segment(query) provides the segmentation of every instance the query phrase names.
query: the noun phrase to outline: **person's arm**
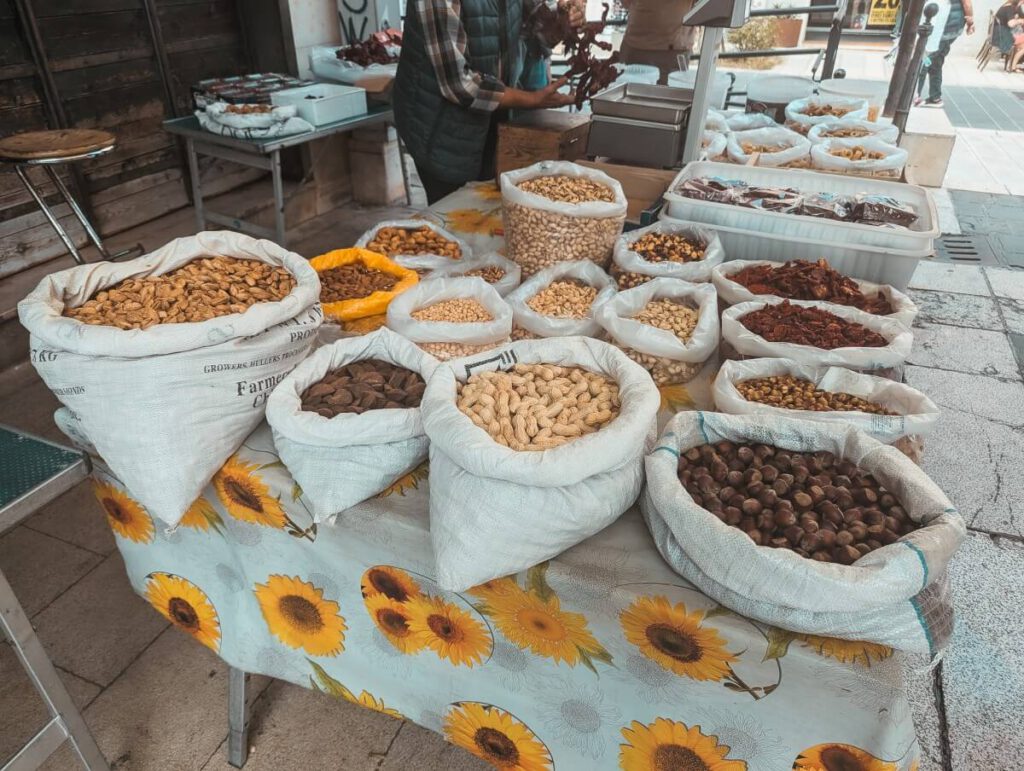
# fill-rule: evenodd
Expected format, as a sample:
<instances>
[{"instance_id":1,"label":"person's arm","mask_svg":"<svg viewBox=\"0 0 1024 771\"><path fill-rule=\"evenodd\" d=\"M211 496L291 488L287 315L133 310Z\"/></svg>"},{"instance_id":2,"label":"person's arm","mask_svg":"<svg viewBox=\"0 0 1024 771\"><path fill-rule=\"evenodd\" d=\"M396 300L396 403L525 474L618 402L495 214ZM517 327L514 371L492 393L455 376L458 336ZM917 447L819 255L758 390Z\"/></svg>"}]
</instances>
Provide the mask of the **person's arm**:
<instances>
[{"instance_id":1,"label":"person's arm","mask_svg":"<svg viewBox=\"0 0 1024 771\"><path fill-rule=\"evenodd\" d=\"M962 0L962 4L965 18L966 29L967 35L972 35L975 30L973 11L973 0Z\"/></svg>"}]
</instances>

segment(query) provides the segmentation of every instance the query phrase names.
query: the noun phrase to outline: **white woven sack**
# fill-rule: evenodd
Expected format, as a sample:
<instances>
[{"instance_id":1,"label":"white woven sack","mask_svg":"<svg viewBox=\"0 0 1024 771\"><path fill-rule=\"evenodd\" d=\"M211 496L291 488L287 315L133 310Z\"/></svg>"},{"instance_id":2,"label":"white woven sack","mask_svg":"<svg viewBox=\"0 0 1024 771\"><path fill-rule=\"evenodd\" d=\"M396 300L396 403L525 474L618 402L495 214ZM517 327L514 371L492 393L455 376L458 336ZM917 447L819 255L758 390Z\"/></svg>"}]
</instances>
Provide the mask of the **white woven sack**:
<instances>
[{"instance_id":1,"label":"white woven sack","mask_svg":"<svg viewBox=\"0 0 1024 771\"><path fill-rule=\"evenodd\" d=\"M786 124L806 135L814 125L834 120L838 117L849 120L866 120L869 114L869 105L866 100L857 98L836 96L819 96L815 95L795 100L789 103L785 109ZM803 112L809 107L822 105L844 107L851 109L841 116L830 115L810 116Z\"/></svg>"},{"instance_id":2,"label":"white woven sack","mask_svg":"<svg viewBox=\"0 0 1024 771\"><path fill-rule=\"evenodd\" d=\"M707 113L707 117L705 123L705 130L725 133L729 130L726 117L723 113L710 108Z\"/></svg>"},{"instance_id":3,"label":"white woven sack","mask_svg":"<svg viewBox=\"0 0 1024 771\"><path fill-rule=\"evenodd\" d=\"M727 117L727 127L729 132L738 132L762 128L778 127L778 124L770 114L758 112L743 112Z\"/></svg>"},{"instance_id":4,"label":"white woven sack","mask_svg":"<svg viewBox=\"0 0 1024 771\"><path fill-rule=\"evenodd\" d=\"M369 249L368 245L374 238L379 230L390 227L412 230L428 228L446 240L457 243L461 251L461 260L470 259L472 255L472 249L466 241L447 230L426 220L408 219L404 220L387 220L378 223L363 233L354 246L361 248ZM409 258L437 256L440 260L438 266L451 259L444 255L394 255L389 258L406 267L411 267L409 263L398 262Z\"/></svg>"},{"instance_id":5,"label":"white woven sack","mask_svg":"<svg viewBox=\"0 0 1024 771\"><path fill-rule=\"evenodd\" d=\"M720 132L705 130L703 133L703 152L707 160L718 160L725 156L727 147L727 138L725 134Z\"/></svg>"},{"instance_id":6,"label":"white woven sack","mask_svg":"<svg viewBox=\"0 0 1024 771\"><path fill-rule=\"evenodd\" d=\"M203 129L214 134L244 139L264 139L274 137L285 136L312 131L314 127L308 122L300 117L294 116L284 121L271 121L265 125L255 125L251 122L247 125L231 125L215 120L209 112L197 109L194 114ZM238 118L261 117L259 116L233 116Z\"/></svg>"},{"instance_id":7,"label":"white woven sack","mask_svg":"<svg viewBox=\"0 0 1024 771\"><path fill-rule=\"evenodd\" d=\"M725 252L718 234L714 231L704 227L679 221L660 220L651 225L624 233L616 242L613 257L613 265L623 272L631 272L647 276L673 278L693 282L705 282L710 281L713 268L725 261ZM674 234L682 235L705 244L705 253L703 259L689 263L663 262L651 262L632 250L632 244L649 233Z\"/></svg>"},{"instance_id":8,"label":"white woven sack","mask_svg":"<svg viewBox=\"0 0 1024 771\"><path fill-rule=\"evenodd\" d=\"M505 172L500 175L500 185L503 202L546 211L570 217L595 218L626 217L627 209L627 200L620 183L610 176L598 170L566 161L543 161L524 168ZM572 203L557 201L520 189L518 185L527 180L548 176L566 176L586 179L605 185L613 191L614 201L590 201L579 203Z\"/></svg>"},{"instance_id":9,"label":"white woven sack","mask_svg":"<svg viewBox=\"0 0 1024 771\"><path fill-rule=\"evenodd\" d=\"M508 305L490 284L478 277L456 277L452 278L437 278L422 282L400 294L389 303L387 311L387 327L415 343L462 343L470 345L484 345L508 340L512 324L512 312ZM443 321L421 321L412 317L413 312L442 301L454 299L472 299L480 303L493 317L489 322L462 323Z\"/></svg>"},{"instance_id":10,"label":"white woven sack","mask_svg":"<svg viewBox=\"0 0 1024 771\"><path fill-rule=\"evenodd\" d=\"M836 118L816 124L809 131L807 136L813 145L833 137L828 136L829 132L845 128L858 128L869 132L869 136L894 145L899 140L899 129L894 124L874 122L864 119L845 118Z\"/></svg>"},{"instance_id":11,"label":"white woven sack","mask_svg":"<svg viewBox=\"0 0 1024 771\"><path fill-rule=\"evenodd\" d=\"M430 441L430 525L438 582L446 590L461 591L482 582L524 570L555 556L610 524L635 502L643 483L643 455L656 436L655 421L661 396L646 372L611 345L588 338L556 338L515 342L493 353L440 365L429 382L422 405L424 425ZM497 443L456 407L457 384L479 370L511 369L516 363L541 363L580 367L607 375L618 383L622 405L620 415L599 431L551 450L519 453Z\"/></svg>"},{"instance_id":12,"label":"white woven sack","mask_svg":"<svg viewBox=\"0 0 1024 771\"><path fill-rule=\"evenodd\" d=\"M447 278L461 277L470 271L488 267L498 267L504 271L504 277L490 285L504 298L521 283L521 269L518 264L497 252L491 252L481 256L459 261L437 269L429 275L429 278L449 277Z\"/></svg>"},{"instance_id":13,"label":"white woven sack","mask_svg":"<svg viewBox=\"0 0 1024 771\"><path fill-rule=\"evenodd\" d=\"M305 390L330 372L350 363L375 358L418 372L427 381L437 365L438 361L401 336L384 327L363 336L345 339L319 349L304 361L276 387L267 405L267 420L273 431L275 444L283 461L313 506L316 522L322 522L380 492L426 459L428 443L422 424L419 408L371 410L361 414L341 414L329 419L316 413L302 410L301 397Z\"/></svg>"},{"instance_id":14,"label":"white woven sack","mask_svg":"<svg viewBox=\"0 0 1024 771\"><path fill-rule=\"evenodd\" d=\"M711 280L718 292L722 308L741 303L762 300L786 299L776 295L755 294L746 287L729 277L749 267L768 264L777 266L781 263L764 260L733 260L716 266L712 271ZM880 293L887 298L894 312L884 317L898 322L910 329L919 311L918 307L910 297L889 285L874 283L858 279L852 279L865 295L875 295Z\"/></svg>"},{"instance_id":15,"label":"white woven sack","mask_svg":"<svg viewBox=\"0 0 1024 771\"><path fill-rule=\"evenodd\" d=\"M759 358L742 361L727 361L723 363L714 382L713 393L716 409L724 413L739 415L759 415L771 418L795 418L848 425L863 431L879 441L890 445L905 436L927 436L934 429L940 413L933 401L920 391L889 379L858 373L839 367L817 367L800 364L786 359ZM744 399L735 386L744 380L789 375L810 381L822 390L851 394L880 405L899 414L881 415L858 411L828 411L790 410Z\"/></svg>"},{"instance_id":16,"label":"white woven sack","mask_svg":"<svg viewBox=\"0 0 1024 771\"><path fill-rule=\"evenodd\" d=\"M885 347L842 347L829 350L801 344L771 342L747 329L739 320L742 316L778 302L759 300L733 305L722 313L722 340L744 357L766 357L783 358L815 366L839 366L861 371L885 370L902 366L910 353L913 341L912 332L899 322L869 314L853 308L823 302L789 301L793 305L820 307L844 319L858 323L878 333L889 342Z\"/></svg>"},{"instance_id":17,"label":"white woven sack","mask_svg":"<svg viewBox=\"0 0 1024 771\"><path fill-rule=\"evenodd\" d=\"M808 158L811 144L805 137L796 132L784 127L770 127L738 132L733 132L728 135L728 156L733 163L747 164L753 156L745 153L740 142L747 141L766 146L785 146L783 150L776 152L762 152L757 154L757 165L767 167L783 166Z\"/></svg>"},{"instance_id":18,"label":"white woven sack","mask_svg":"<svg viewBox=\"0 0 1024 771\"><path fill-rule=\"evenodd\" d=\"M655 449L645 460L647 480L640 507L660 552L672 568L708 596L744 616L797 632L874 642L905 650L935 655L947 642L954 623L945 569L966 534L965 522L944 494L922 470L897 450L847 425L761 416L737 416L700 412L682 412L669 421ZM787 550L755 545L744 532L723 522L694 502L677 477L678 457L689 448L722 440L764 443L795 451L830 451L868 471L901 502L911 518L924 526L848 565L820 563Z\"/></svg>"},{"instance_id":19,"label":"white woven sack","mask_svg":"<svg viewBox=\"0 0 1024 771\"><path fill-rule=\"evenodd\" d=\"M541 338L571 336L595 337L600 334L601 328L595 318L596 309L616 294L617 284L598 265L588 261L568 261L554 264L536 273L505 298L513 312L513 324ZM589 316L582 319L547 316L537 312L528 305L528 301L555 281L577 279L597 289L598 293L592 304Z\"/></svg>"},{"instance_id":20,"label":"white woven sack","mask_svg":"<svg viewBox=\"0 0 1024 771\"><path fill-rule=\"evenodd\" d=\"M876 138L830 138L811 146L811 157L813 168L829 172L852 173L881 177L900 177L910 154L905 150ZM880 159L853 160L831 154L832 149L862 147L868 150L883 153L884 157Z\"/></svg>"},{"instance_id":21,"label":"white woven sack","mask_svg":"<svg viewBox=\"0 0 1024 771\"><path fill-rule=\"evenodd\" d=\"M411 256L397 256L393 261L402 267L415 271L419 274L421 282L439 275L442 271L446 272L451 269L456 268L464 261L456 260L440 255L413 255Z\"/></svg>"},{"instance_id":22,"label":"white woven sack","mask_svg":"<svg viewBox=\"0 0 1024 771\"><path fill-rule=\"evenodd\" d=\"M50 274L18 305L21 322L31 333L32 358L38 372L54 394L79 417L84 431L115 474L148 512L174 527L219 468L262 419L271 389L307 354L322 320L319 278L305 259L270 242L231 232L206 232L175 240L145 256L123 263L93 263ZM287 268L297 280L296 288L282 301L256 304L245 311L200 322L158 325L142 330L123 330L110 326L88 325L62 315L65 306L78 307L99 291L129 278L164 274L199 257L213 255L252 259Z\"/></svg>"},{"instance_id":23,"label":"white woven sack","mask_svg":"<svg viewBox=\"0 0 1024 771\"><path fill-rule=\"evenodd\" d=\"M261 112L241 113L230 111L231 104L224 102L215 102L208 105L205 109L205 114L214 122L231 128L242 129L266 129L283 124L297 116L297 107L293 105L274 106L269 112Z\"/></svg>"}]
</instances>

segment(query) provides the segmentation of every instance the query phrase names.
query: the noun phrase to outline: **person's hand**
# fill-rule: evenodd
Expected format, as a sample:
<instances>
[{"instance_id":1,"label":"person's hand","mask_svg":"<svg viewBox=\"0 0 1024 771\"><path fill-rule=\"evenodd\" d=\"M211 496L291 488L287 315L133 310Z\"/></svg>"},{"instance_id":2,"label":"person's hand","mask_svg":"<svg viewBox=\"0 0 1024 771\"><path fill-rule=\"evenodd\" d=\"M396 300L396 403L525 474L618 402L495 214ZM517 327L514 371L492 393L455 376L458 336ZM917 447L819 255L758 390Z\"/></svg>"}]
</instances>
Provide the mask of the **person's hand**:
<instances>
[{"instance_id":1,"label":"person's hand","mask_svg":"<svg viewBox=\"0 0 1024 771\"><path fill-rule=\"evenodd\" d=\"M586 7L585 0L560 0L559 6L567 11L569 18L570 25L574 28L582 27L586 20Z\"/></svg>"},{"instance_id":2,"label":"person's hand","mask_svg":"<svg viewBox=\"0 0 1024 771\"><path fill-rule=\"evenodd\" d=\"M573 94L568 94L560 93L558 90L568 83L568 77L562 77L539 90L530 93L532 103L528 106L532 109L541 109L562 107L574 103L575 99Z\"/></svg>"},{"instance_id":3,"label":"person's hand","mask_svg":"<svg viewBox=\"0 0 1024 771\"><path fill-rule=\"evenodd\" d=\"M973 17L966 17L966 35L973 35L975 31L975 26L974 22Z\"/></svg>"}]
</instances>

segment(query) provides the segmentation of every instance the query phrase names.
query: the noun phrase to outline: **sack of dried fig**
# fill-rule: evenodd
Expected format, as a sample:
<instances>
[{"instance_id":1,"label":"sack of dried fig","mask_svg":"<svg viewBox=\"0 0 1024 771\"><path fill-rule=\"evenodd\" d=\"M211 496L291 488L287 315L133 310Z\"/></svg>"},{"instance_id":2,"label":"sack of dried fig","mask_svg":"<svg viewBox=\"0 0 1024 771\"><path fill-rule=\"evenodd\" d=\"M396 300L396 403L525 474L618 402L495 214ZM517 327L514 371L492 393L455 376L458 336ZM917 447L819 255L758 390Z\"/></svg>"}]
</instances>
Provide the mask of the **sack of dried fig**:
<instances>
[{"instance_id":1,"label":"sack of dried fig","mask_svg":"<svg viewBox=\"0 0 1024 771\"><path fill-rule=\"evenodd\" d=\"M419 406L426 382L439 362L393 331L383 328L360 337L343 340L316 350L276 387L267 405L267 419L282 459L312 506L316 522L327 521L342 511L377 494L426 459L428 442L423 429Z\"/></svg>"},{"instance_id":2,"label":"sack of dried fig","mask_svg":"<svg viewBox=\"0 0 1024 771\"><path fill-rule=\"evenodd\" d=\"M113 472L148 512L174 527L223 463L263 418L270 391L308 354L322 320L319 277L305 259L270 242L231 232L206 232L175 240L145 256L124 263L93 263L50 274L18 305L21 322L29 330L33 364L50 389L79 419L83 430Z\"/></svg>"}]
</instances>

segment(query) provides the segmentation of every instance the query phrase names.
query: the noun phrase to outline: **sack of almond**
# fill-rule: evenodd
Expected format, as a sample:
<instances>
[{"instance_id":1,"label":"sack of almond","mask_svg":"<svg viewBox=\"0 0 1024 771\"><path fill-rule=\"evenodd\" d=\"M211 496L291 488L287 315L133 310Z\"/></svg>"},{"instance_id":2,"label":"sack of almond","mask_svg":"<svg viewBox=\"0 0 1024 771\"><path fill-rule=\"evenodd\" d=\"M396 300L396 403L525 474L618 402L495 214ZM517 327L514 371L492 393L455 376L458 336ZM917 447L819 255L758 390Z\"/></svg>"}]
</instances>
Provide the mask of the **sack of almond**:
<instances>
[{"instance_id":1,"label":"sack of almond","mask_svg":"<svg viewBox=\"0 0 1024 771\"><path fill-rule=\"evenodd\" d=\"M694 282L710 282L713 268L724 261L725 253L718 235L712 230L678 220L664 218L655 224L625 233L616 242L611 270L620 290L632 288L658 277L671 278Z\"/></svg>"},{"instance_id":2,"label":"sack of almond","mask_svg":"<svg viewBox=\"0 0 1024 771\"><path fill-rule=\"evenodd\" d=\"M308 353L322 320L319 278L305 259L270 242L231 232L206 232L173 241L149 254L129 262L89 264L50 274L18 305L21 322L31 333L32 362L50 389L79 418L83 430L114 473L148 512L174 527L221 466L262 419L270 392Z\"/></svg>"},{"instance_id":3,"label":"sack of almond","mask_svg":"<svg viewBox=\"0 0 1024 771\"><path fill-rule=\"evenodd\" d=\"M383 255L405 267L412 268L411 264L403 262L400 258L433 256L447 260L458 260L470 258L473 254L467 243L443 228L425 220L410 219L402 220L383 221L366 231L357 241L355 245Z\"/></svg>"},{"instance_id":4,"label":"sack of almond","mask_svg":"<svg viewBox=\"0 0 1024 771\"><path fill-rule=\"evenodd\" d=\"M442 361L471 355L494 348L509 341L512 324L512 312L508 305L484 279L479 277L434 278L421 283L396 298L388 307L387 322L389 328L415 343L423 350Z\"/></svg>"},{"instance_id":5,"label":"sack of almond","mask_svg":"<svg viewBox=\"0 0 1024 771\"><path fill-rule=\"evenodd\" d=\"M315 351L276 387L267 405L267 419L281 458L312 505L316 522L326 521L338 513L376 495L426 459L428 443L421 421L420 404L427 380L439 362L400 335L384 328L358 338L343 340Z\"/></svg>"},{"instance_id":6,"label":"sack of almond","mask_svg":"<svg viewBox=\"0 0 1024 771\"><path fill-rule=\"evenodd\" d=\"M602 337L603 332L594 315L597 307L615 295L616 289L613 280L596 265L588 261L573 261L554 264L534 275L506 298L513 312L512 340L568 336Z\"/></svg>"}]
</instances>

